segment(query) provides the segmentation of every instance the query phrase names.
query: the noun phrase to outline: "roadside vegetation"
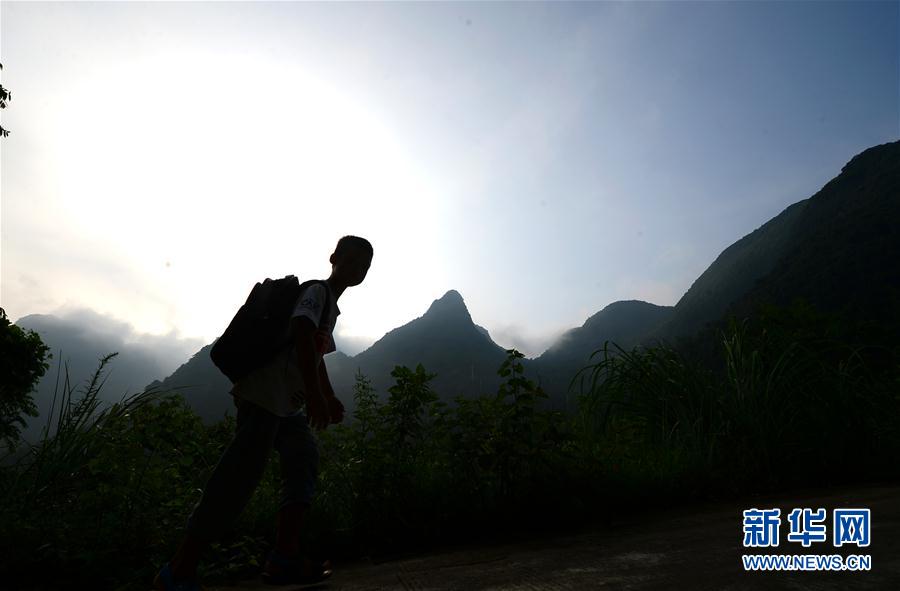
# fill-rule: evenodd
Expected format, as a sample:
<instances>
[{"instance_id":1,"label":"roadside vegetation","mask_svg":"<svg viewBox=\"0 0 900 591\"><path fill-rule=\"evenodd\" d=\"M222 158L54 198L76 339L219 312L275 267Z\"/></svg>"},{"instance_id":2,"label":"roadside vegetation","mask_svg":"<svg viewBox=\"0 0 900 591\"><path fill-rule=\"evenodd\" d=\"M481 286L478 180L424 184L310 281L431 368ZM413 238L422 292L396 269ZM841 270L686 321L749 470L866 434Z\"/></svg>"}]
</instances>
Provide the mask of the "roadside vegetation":
<instances>
[{"instance_id":1,"label":"roadside vegetation","mask_svg":"<svg viewBox=\"0 0 900 591\"><path fill-rule=\"evenodd\" d=\"M570 416L551 409L545 393L523 372L522 354L512 349L498 371L505 380L497 392L442 402L428 385L434 376L421 367L393 369L394 385L385 393L376 392L365 375L356 375L354 417L320 434L321 463L318 498L307 523L306 544L337 557L383 556L426 547L494 536L601 524L615 514L699 499L728 497L789 487L892 480L900 445L900 351L842 341L803 311L767 309L753 320L734 321L714 336L707 356L688 355L664 345L624 350L606 342L572 381L579 407ZM0 468L0 576L15 587L36 588L61 583L125 589L143 588L178 544L186 520L234 428L233 416L206 427L177 392L147 391L100 409L103 370L115 354L102 358L95 374L78 390L65 378L41 441L15 463ZM254 576L273 541L273 518L278 504L278 460L271 459L260 486L231 533L206 552L200 574L209 580Z\"/></svg>"}]
</instances>

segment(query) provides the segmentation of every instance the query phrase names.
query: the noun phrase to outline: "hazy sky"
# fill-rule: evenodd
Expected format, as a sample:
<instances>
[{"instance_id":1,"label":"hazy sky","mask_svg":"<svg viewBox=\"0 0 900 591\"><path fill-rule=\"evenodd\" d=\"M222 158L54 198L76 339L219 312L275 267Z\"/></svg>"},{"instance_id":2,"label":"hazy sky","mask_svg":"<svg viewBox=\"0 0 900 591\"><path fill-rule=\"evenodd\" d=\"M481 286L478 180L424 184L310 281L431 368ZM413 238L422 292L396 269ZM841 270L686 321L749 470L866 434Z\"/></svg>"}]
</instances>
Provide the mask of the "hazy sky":
<instances>
[{"instance_id":1,"label":"hazy sky","mask_svg":"<svg viewBox=\"0 0 900 591\"><path fill-rule=\"evenodd\" d=\"M158 334L186 350L195 350L221 333L256 280L293 273L304 279L329 275L328 257L341 234L358 234L372 240L376 255L365 283L344 293L336 336L339 348L351 354L423 312L449 288L461 292L475 321L487 328L498 343L536 356L560 333L616 300L637 299L672 306L722 250L795 202L815 194L856 152L900 137L897 2L381 3L2 3L0 7L2 82L14 95L3 115L2 176L0 303L13 320L32 313L72 314L89 307L133 335Z\"/></svg>"}]
</instances>

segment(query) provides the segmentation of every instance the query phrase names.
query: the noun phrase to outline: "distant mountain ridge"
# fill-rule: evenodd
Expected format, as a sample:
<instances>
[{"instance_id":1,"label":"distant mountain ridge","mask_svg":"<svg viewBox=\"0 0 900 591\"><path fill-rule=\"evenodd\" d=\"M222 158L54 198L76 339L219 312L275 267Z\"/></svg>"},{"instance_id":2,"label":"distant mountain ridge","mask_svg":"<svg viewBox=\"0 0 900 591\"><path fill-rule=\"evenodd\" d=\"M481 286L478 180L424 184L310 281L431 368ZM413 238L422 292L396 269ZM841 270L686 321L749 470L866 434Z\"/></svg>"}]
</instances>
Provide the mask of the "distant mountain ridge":
<instances>
[{"instance_id":1,"label":"distant mountain ridge","mask_svg":"<svg viewBox=\"0 0 900 591\"><path fill-rule=\"evenodd\" d=\"M694 282L672 309L670 316L647 336L648 340L656 339L669 340L694 333L707 323L719 319L725 312L729 304L751 289L755 283L770 272L791 246L791 238L794 227L808 205L809 198L789 206L778 215L725 249L715 260Z\"/></svg>"},{"instance_id":2,"label":"distant mountain ridge","mask_svg":"<svg viewBox=\"0 0 900 591\"><path fill-rule=\"evenodd\" d=\"M633 300L613 302L566 333L537 358L525 360L526 376L538 380L558 403L564 401L568 382L607 338L625 348L668 340L671 344L721 324L726 313L749 314L762 301L786 304L799 296L820 307L846 315L854 324L880 324L887 335L900 333L900 239L897 223L900 218L900 141L873 147L853 157L838 175L813 196L788 206L778 215L725 249L691 286L674 307ZM394 380L389 375L394 366L423 364L427 371L438 374L432 384L442 398L495 392L500 380L496 373L506 351L492 340L488 331L474 322L459 291L449 290L430 305L424 314L387 333L367 349L352 357L339 352L324 357L335 390L349 398L356 371L363 371L383 395ZM211 363L208 352L212 344L205 346L167 378L152 383L163 388L194 383L200 386L184 393L205 421L217 420L225 412L232 412L228 381Z\"/></svg>"},{"instance_id":3,"label":"distant mountain ridge","mask_svg":"<svg viewBox=\"0 0 900 591\"><path fill-rule=\"evenodd\" d=\"M791 205L770 221L727 248L694 283L676 305L671 318L651 332L649 341L663 340L676 343L702 331L714 331L723 327L725 317L732 314L739 318L749 315L762 303L786 306L799 297L825 313L839 314L849 324L900 328L900 236L896 221L900 219L900 142L892 142L870 148L855 156L842 168L842 172L811 197Z\"/></svg>"},{"instance_id":4,"label":"distant mountain ridge","mask_svg":"<svg viewBox=\"0 0 900 591\"><path fill-rule=\"evenodd\" d=\"M183 393L193 409L204 422L211 423L222 419L225 413L234 414L233 400L229 394L233 383L212 363L210 353L215 341L202 348L170 375L162 380L155 380L146 387L166 390L175 389Z\"/></svg>"},{"instance_id":5,"label":"distant mountain ridge","mask_svg":"<svg viewBox=\"0 0 900 591\"><path fill-rule=\"evenodd\" d=\"M486 329L475 324L459 292L451 289L431 304L425 314L389 332L367 349L352 358L354 364L382 390L392 383L389 373L397 365L414 366L421 362L426 370L438 374L432 382L436 391L448 399L459 394L473 394L472 389L492 391L500 384L495 372L505 357L505 350L491 339Z\"/></svg>"},{"instance_id":6,"label":"distant mountain ridge","mask_svg":"<svg viewBox=\"0 0 900 591\"><path fill-rule=\"evenodd\" d=\"M841 173L812 197L792 228L789 247L770 272L734 301L729 311L739 316L749 314L760 301L783 306L800 297L824 312L836 314L845 320L847 337L851 337L860 331L881 333L885 345L895 345L900 334L900 141L869 148L856 156L842 168Z\"/></svg>"},{"instance_id":7,"label":"distant mountain ridge","mask_svg":"<svg viewBox=\"0 0 900 591\"><path fill-rule=\"evenodd\" d=\"M590 355L601 348L606 340L610 340L609 350L615 354L615 344L627 350L644 342L647 334L671 317L674 308L670 306L661 306L638 300L613 302L586 320L582 326L568 330L549 348L528 365L539 379L542 386L557 400L566 399L571 380L581 368L592 362Z\"/></svg>"},{"instance_id":8,"label":"distant mountain ridge","mask_svg":"<svg viewBox=\"0 0 900 591\"><path fill-rule=\"evenodd\" d=\"M473 322L461 295L456 290L449 290L440 298L433 301L425 314L389 332L364 351L351 358L339 351L324 357L330 380L338 393L351 394L356 371L362 371L383 395L393 383L390 373L397 364L412 367L420 363L431 373L437 373L431 385L446 400L458 394L471 394L474 388L482 392L494 390L500 384L496 372L505 355L505 350L492 341L487 331ZM209 356L211 344L204 347L171 375L147 386L166 389L189 385L184 391L196 412L207 422L221 419L223 413L233 413L232 401L227 394L231 387L230 381L213 365ZM352 400L345 400L348 410L352 412Z\"/></svg>"},{"instance_id":9,"label":"distant mountain ridge","mask_svg":"<svg viewBox=\"0 0 900 591\"><path fill-rule=\"evenodd\" d=\"M175 351L159 346L161 339L153 337L146 342L130 342L122 339L129 335L127 325L113 321L94 312L83 311L74 317L62 317L46 314L32 314L21 317L15 322L20 328L37 332L53 357L48 360L49 368L38 384L32 395L40 416L26 418L27 426L22 431L25 441L36 442L46 421L55 391L58 395L57 408L61 402L67 371L70 380L69 387L76 398L99 367L100 358L114 352L119 352L106 366L100 378L102 385L98 394L99 400L110 403L118 402L125 395L140 392L149 381L170 371L180 356Z\"/></svg>"}]
</instances>

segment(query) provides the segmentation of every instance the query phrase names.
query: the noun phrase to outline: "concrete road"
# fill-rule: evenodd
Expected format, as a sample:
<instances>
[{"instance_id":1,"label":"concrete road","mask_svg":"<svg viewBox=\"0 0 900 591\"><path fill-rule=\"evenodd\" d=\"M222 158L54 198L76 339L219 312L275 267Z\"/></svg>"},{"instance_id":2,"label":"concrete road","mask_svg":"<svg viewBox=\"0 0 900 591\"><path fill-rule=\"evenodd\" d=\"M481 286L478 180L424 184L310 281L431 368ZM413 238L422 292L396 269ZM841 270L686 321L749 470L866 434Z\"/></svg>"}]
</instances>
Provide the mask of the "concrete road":
<instances>
[{"instance_id":1,"label":"concrete road","mask_svg":"<svg viewBox=\"0 0 900 591\"><path fill-rule=\"evenodd\" d=\"M295 586L269 587L254 579L233 587L212 587L211 591L235 591L267 589L311 589L336 591L412 590L445 591L495 590L676 589L800 589L823 590L866 589L900 590L900 486L839 489L751 499L742 503L708 504L625 519L600 531L493 545L476 545L375 564L362 562L335 565L335 573L324 585L300 587ZM871 555L871 570L863 572L745 572L741 554L764 554ZM832 510L836 508L869 508L871 512L870 546L864 549L854 546L835 548L832 543ZM780 545L776 548L757 549L743 548L743 509L764 509L781 508ZM798 542L788 542L789 525L787 516L794 507L827 508L827 542L815 543L808 549Z\"/></svg>"}]
</instances>

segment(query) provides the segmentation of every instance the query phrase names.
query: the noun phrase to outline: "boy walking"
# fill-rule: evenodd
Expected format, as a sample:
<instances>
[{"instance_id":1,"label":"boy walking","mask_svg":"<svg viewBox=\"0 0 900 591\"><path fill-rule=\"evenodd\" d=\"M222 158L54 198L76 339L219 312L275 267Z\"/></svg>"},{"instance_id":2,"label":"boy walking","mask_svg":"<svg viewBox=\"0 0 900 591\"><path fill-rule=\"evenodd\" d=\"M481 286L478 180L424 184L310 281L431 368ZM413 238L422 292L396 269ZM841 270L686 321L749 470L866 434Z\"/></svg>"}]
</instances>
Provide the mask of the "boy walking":
<instances>
[{"instance_id":1,"label":"boy walking","mask_svg":"<svg viewBox=\"0 0 900 591\"><path fill-rule=\"evenodd\" d=\"M238 411L235 434L208 480L203 496L188 519L185 536L174 557L164 565L154 580L154 588L163 591L201 590L196 572L201 552L232 525L251 497L263 474L271 448L277 449L280 457L282 480L281 501L276 520L276 542L263 571L263 582L274 584L301 584L321 581L331 575L330 562L315 562L300 555L299 537L304 515L313 500L319 459L316 440L309 427L319 430L343 419L344 408L333 392L322 356L335 350L333 331L339 311L337 301L347 287L359 285L367 275L374 249L366 239L354 236L343 236L330 257L333 272L325 282L311 284L300 295L290 320L294 343L270 361L237 382L231 390Z\"/></svg>"}]
</instances>

